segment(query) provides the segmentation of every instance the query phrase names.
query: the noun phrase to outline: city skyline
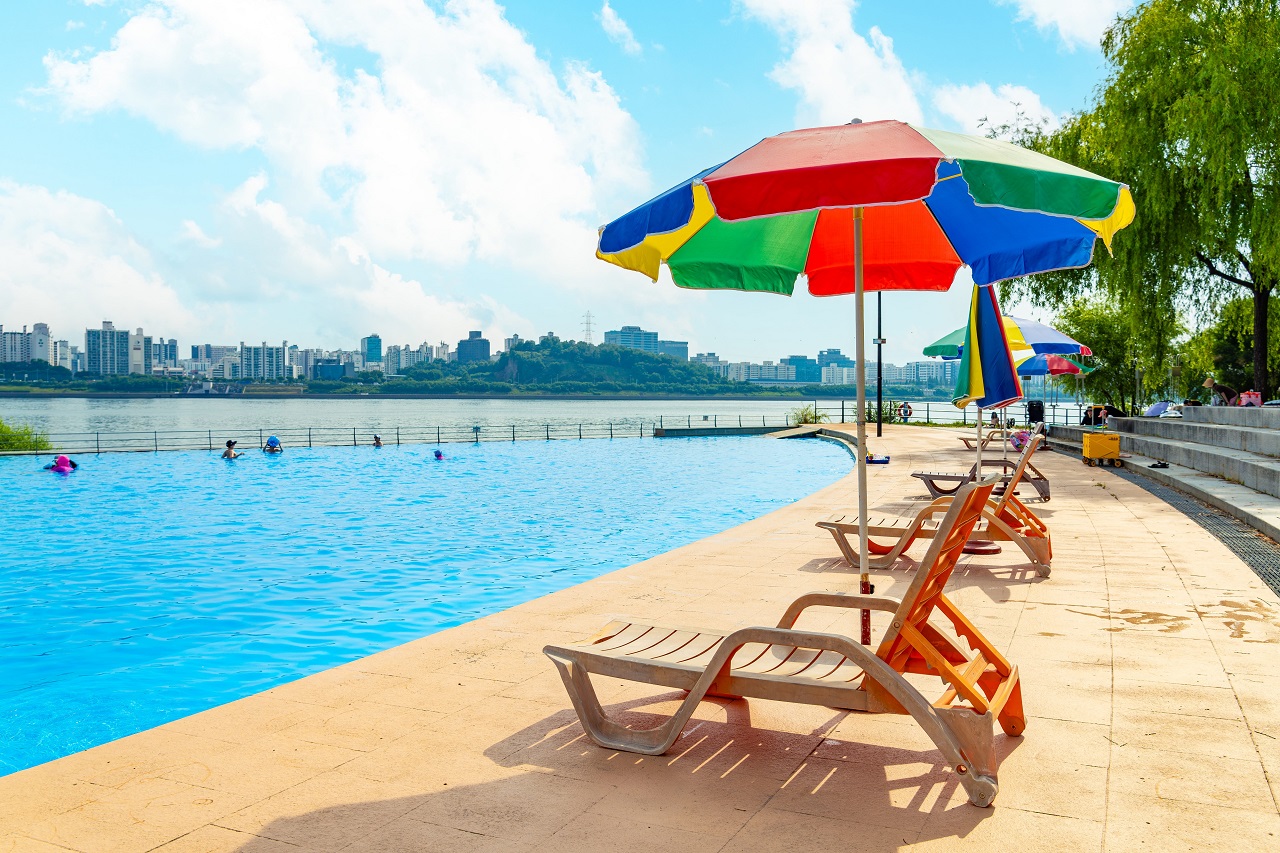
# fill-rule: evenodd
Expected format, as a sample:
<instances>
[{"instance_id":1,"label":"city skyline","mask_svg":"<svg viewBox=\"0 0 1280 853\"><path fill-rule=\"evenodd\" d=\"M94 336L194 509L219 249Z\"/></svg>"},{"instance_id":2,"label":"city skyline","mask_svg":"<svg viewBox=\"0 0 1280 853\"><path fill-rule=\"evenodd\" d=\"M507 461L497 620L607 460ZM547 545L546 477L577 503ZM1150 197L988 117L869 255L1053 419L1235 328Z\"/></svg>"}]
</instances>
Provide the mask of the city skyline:
<instances>
[{"instance_id":1,"label":"city skyline","mask_svg":"<svg viewBox=\"0 0 1280 853\"><path fill-rule=\"evenodd\" d=\"M946 24L925 24L909 4L849 0L718 0L670 7L627 0L567 0L553 9L532 0L454 5L387 0L370 15L337 3L211 4L180 0L119 4L95 2L27 5L9 11L0 42L0 247L0 309L11 315L56 318L85 329L114 314L183 339L305 339L330 348L377 327L390 339L440 340L454 329L486 329L494 340L554 326L577 338L575 318L591 310L602 329L634 322L734 360L757 359L807 341L853 349L853 309L846 299L827 303L798 295L783 309L759 294L680 292L665 278L650 285L594 259L595 230L639 202L769 135L794 127L891 117L969 133L1024 115L1053 124L1085 101L1104 73L1096 39L1125 0L1087 0L1071 5L1014 0L975 3ZM885 296L886 359L904 361L964 319L968 295L963 276L948 294Z\"/></svg>"}]
</instances>

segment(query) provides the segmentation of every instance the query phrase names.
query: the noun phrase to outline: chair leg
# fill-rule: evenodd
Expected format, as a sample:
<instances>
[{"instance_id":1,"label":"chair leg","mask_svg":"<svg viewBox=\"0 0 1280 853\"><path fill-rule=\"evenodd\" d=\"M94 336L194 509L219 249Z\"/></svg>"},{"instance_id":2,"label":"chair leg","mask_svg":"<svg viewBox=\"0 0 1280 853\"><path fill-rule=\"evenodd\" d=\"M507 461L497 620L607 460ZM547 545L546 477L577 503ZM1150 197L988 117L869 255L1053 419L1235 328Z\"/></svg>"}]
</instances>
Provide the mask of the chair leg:
<instances>
[{"instance_id":1,"label":"chair leg","mask_svg":"<svg viewBox=\"0 0 1280 853\"><path fill-rule=\"evenodd\" d=\"M939 708L934 710L939 720L959 745L968 767L957 766L956 771L973 805L985 807L990 805L998 791L997 764L994 747L992 716L990 712L980 715L966 708Z\"/></svg>"},{"instance_id":2,"label":"chair leg","mask_svg":"<svg viewBox=\"0 0 1280 853\"><path fill-rule=\"evenodd\" d=\"M660 755L666 752L678 738L705 691L697 691L686 696L676 714L655 728L646 730L632 730L608 718L601 705L590 679L590 673L573 656L564 654L564 650L547 647L544 651L556 666L584 729L590 738L602 747L647 755Z\"/></svg>"}]
</instances>

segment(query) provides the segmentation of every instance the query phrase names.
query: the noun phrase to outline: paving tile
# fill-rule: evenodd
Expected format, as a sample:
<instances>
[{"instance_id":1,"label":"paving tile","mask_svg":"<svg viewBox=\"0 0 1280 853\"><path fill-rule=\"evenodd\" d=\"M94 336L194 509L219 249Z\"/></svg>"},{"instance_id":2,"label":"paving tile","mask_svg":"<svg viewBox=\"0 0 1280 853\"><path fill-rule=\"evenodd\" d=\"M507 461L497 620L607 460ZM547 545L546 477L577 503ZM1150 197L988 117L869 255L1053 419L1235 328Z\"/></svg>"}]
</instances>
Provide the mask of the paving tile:
<instances>
[{"instance_id":1,"label":"paving tile","mask_svg":"<svg viewBox=\"0 0 1280 853\"><path fill-rule=\"evenodd\" d=\"M409 786L376 782L354 774L341 771L330 771L302 782L278 794L258 801L214 821L217 826L316 851L332 851L358 840L417 807L421 798L414 796Z\"/></svg>"},{"instance_id":2,"label":"paving tile","mask_svg":"<svg viewBox=\"0 0 1280 853\"><path fill-rule=\"evenodd\" d=\"M8 835L0 835L0 853L64 853L70 848L34 839L24 835L10 834Z\"/></svg>"},{"instance_id":3,"label":"paving tile","mask_svg":"<svg viewBox=\"0 0 1280 853\"><path fill-rule=\"evenodd\" d=\"M640 812L624 817L587 812L575 818L549 838L537 844L533 849L539 853L573 853L588 851L592 853L695 853L719 851L727 840L714 825L695 831L683 831L649 820L649 814Z\"/></svg>"},{"instance_id":4,"label":"paving tile","mask_svg":"<svg viewBox=\"0 0 1280 853\"><path fill-rule=\"evenodd\" d=\"M915 844L911 847L911 851L1002 850L1016 849L1019 853L1058 853L1066 851L1099 851L1103 849L1104 823L1023 810L999 805L999 796L996 805L988 809L977 809L966 804L953 806L945 811L931 815Z\"/></svg>"},{"instance_id":5,"label":"paving tile","mask_svg":"<svg viewBox=\"0 0 1280 853\"><path fill-rule=\"evenodd\" d=\"M1256 757L1250 760L1195 756L1187 753L1145 749L1130 745L1113 747L1108 797L1127 795L1158 798L1225 807L1243 806L1262 809L1269 801L1274 805L1270 788L1261 764Z\"/></svg>"},{"instance_id":6,"label":"paving tile","mask_svg":"<svg viewBox=\"0 0 1280 853\"><path fill-rule=\"evenodd\" d=\"M443 717L442 713L376 702L355 702L345 707L334 709L279 731L282 736L295 740L358 751L372 750L416 729L428 726Z\"/></svg>"},{"instance_id":7,"label":"paving tile","mask_svg":"<svg viewBox=\"0 0 1280 853\"><path fill-rule=\"evenodd\" d=\"M1280 817L1263 802L1257 811L1249 808L1224 808L1197 803L1143 796L1112 794L1109 805L1116 817L1109 821L1106 834L1107 849L1140 851L1145 850L1169 853L1176 851L1259 851L1280 849Z\"/></svg>"},{"instance_id":8,"label":"paving tile","mask_svg":"<svg viewBox=\"0 0 1280 853\"><path fill-rule=\"evenodd\" d=\"M504 778L479 784L451 786L414 798L415 806L408 814L412 819L467 832L513 840L522 843L535 842L548 838L609 793L596 784L543 773L517 772Z\"/></svg>"},{"instance_id":9,"label":"paving tile","mask_svg":"<svg viewBox=\"0 0 1280 853\"><path fill-rule=\"evenodd\" d=\"M416 820L407 815L396 819L355 841L343 849L343 853L387 853L403 851L417 853L525 853L533 848L533 842L469 832Z\"/></svg>"},{"instance_id":10,"label":"paving tile","mask_svg":"<svg viewBox=\"0 0 1280 853\"><path fill-rule=\"evenodd\" d=\"M154 849L153 853L299 853L296 846L267 838L236 831L213 825L206 825Z\"/></svg>"},{"instance_id":11,"label":"paving tile","mask_svg":"<svg viewBox=\"0 0 1280 853\"><path fill-rule=\"evenodd\" d=\"M161 775L167 779L257 798L266 797L285 790L305 780L340 766L361 755L360 751L294 739L278 733L226 751L203 757L200 761L164 770Z\"/></svg>"},{"instance_id":12,"label":"paving tile","mask_svg":"<svg viewBox=\"0 0 1280 853\"><path fill-rule=\"evenodd\" d=\"M251 798L159 778L143 778L126 783L88 804L31 825L24 831L35 839L84 851L125 851L148 850L186 834L247 804Z\"/></svg>"},{"instance_id":13,"label":"paving tile","mask_svg":"<svg viewBox=\"0 0 1280 853\"><path fill-rule=\"evenodd\" d=\"M916 833L857 820L858 804L849 803L849 815L840 820L793 812L767 806L755 814L722 849L723 853L792 853L800 846L808 853L846 853L851 850L891 851L908 848Z\"/></svg>"},{"instance_id":14,"label":"paving tile","mask_svg":"<svg viewBox=\"0 0 1280 853\"><path fill-rule=\"evenodd\" d=\"M1256 749L1250 731L1244 723L1233 719L1205 718L1181 714L1172 714L1155 711L1117 709L1113 716L1112 737L1116 743L1146 749L1160 750L1210 758L1229 758L1248 761L1257 759Z\"/></svg>"}]
</instances>

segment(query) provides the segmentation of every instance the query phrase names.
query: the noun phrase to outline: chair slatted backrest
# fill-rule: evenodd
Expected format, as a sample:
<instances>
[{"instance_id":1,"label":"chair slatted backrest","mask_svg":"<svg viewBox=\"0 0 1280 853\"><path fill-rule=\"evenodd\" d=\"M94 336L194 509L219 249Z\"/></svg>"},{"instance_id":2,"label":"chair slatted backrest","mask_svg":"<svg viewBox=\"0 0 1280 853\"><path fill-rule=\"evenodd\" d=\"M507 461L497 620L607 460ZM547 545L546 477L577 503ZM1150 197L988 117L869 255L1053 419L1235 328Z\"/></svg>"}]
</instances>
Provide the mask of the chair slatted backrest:
<instances>
[{"instance_id":1,"label":"chair slatted backrest","mask_svg":"<svg viewBox=\"0 0 1280 853\"><path fill-rule=\"evenodd\" d=\"M1031 457L1034 452L1045 439L1043 435L1037 434L1032 436L1020 454L1017 464L1011 476L1002 493L997 500L994 511L997 516L1004 510L1006 505L1012 498L1025 473Z\"/></svg>"},{"instance_id":2,"label":"chair slatted backrest","mask_svg":"<svg viewBox=\"0 0 1280 853\"><path fill-rule=\"evenodd\" d=\"M875 654L899 672L906 672L914 650L902 635L901 627L908 625L919 631L929 619L960 557L962 550L979 519L994 487L1001 479L999 474L993 474L977 482L964 485L957 493L939 526L934 538L885 635Z\"/></svg>"}]
</instances>

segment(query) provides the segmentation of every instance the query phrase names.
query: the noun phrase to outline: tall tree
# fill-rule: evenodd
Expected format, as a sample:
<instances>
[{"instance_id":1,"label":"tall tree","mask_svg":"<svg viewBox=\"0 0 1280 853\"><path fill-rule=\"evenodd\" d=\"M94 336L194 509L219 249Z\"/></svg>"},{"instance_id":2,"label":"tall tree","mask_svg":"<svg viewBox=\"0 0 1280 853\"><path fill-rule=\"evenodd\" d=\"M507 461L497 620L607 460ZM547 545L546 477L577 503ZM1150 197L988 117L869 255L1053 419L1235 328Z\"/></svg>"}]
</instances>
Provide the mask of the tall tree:
<instances>
[{"instance_id":1,"label":"tall tree","mask_svg":"<svg viewBox=\"0 0 1280 853\"><path fill-rule=\"evenodd\" d=\"M1116 239L1114 259L1100 259L1093 270L1051 275L1040 282L1016 284L1014 290L1042 304L1062 305L1096 285L1125 308L1136 330L1148 338L1153 352L1163 358L1182 308L1195 307L1201 317L1211 317L1220 304L1247 291L1253 303L1253 386L1265 394L1270 393L1268 305L1272 292L1280 292L1280 0L1149 0L1117 20L1101 44L1111 70L1090 109L1075 116L1054 134L1029 134L1032 147L1131 185L1137 206L1136 223Z\"/></svg>"}]
</instances>

